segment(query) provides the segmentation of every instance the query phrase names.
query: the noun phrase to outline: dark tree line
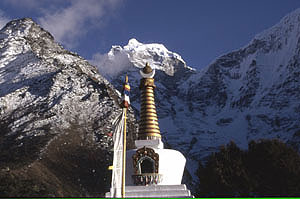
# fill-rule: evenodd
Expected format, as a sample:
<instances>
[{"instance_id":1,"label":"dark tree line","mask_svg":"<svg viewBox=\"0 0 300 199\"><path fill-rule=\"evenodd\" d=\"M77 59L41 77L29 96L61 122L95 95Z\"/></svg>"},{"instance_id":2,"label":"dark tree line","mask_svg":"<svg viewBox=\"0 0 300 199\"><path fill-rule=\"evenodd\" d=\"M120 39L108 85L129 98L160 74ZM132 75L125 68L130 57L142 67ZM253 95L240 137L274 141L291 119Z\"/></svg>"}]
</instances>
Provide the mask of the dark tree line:
<instances>
[{"instance_id":1,"label":"dark tree line","mask_svg":"<svg viewBox=\"0 0 300 199\"><path fill-rule=\"evenodd\" d=\"M248 150L244 151L237 147L235 143L231 142L226 146L221 148L219 152L211 154L204 165L200 163L197 171L197 175L200 183L197 192L197 197L245 197L288 196L300 196L300 156L298 152L281 141L275 140L260 140L259 142L251 141L248 146Z\"/></svg>"}]
</instances>

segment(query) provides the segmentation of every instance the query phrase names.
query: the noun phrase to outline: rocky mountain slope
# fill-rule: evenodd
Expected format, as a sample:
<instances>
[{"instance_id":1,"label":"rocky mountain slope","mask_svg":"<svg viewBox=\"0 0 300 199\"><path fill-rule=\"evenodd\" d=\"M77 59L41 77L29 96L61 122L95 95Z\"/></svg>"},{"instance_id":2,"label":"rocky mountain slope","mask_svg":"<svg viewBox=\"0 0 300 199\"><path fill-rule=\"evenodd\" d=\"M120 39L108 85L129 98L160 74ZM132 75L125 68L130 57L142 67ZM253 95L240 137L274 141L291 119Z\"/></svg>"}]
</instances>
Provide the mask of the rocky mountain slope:
<instances>
[{"instance_id":1,"label":"rocky mountain slope","mask_svg":"<svg viewBox=\"0 0 300 199\"><path fill-rule=\"evenodd\" d=\"M285 17L273 27L258 35L245 47L221 56L204 69L198 71L188 66L179 55L168 50L162 44L143 44L132 38L125 47L114 46L108 54L102 57L98 73L95 68L79 56L64 49L56 43L51 35L29 19L23 19L10 22L0 32L0 193L5 196L100 196L108 186L109 174L106 169L110 156L107 149L111 143L110 134L112 130L111 123L120 110L118 103L119 95L114 87L120 90L125 72L129 75L132 93L131 99L133 108L130 112L129 130L135 135L136 128L133 110L138 120L139 104L139 93L138 88L140 76L138 70L147 62L156 69L156 102L161 131L166 145L183 152L187 159L187 167L192 177L198 165L198 160L203 160L210 153L232 140L245 149L249 140L264 138L278 138L294 146L299 148L300 128L299 124L300 112L300 8Z\"/></svg>"},{"instance_id":2,"label":"rocky mountain slope","mask_svg":"<svg viewBox=\"0 0 300 199\"><path fill-rule=\"evenodd\" d=\"M0 178L0 196L101 196L109 184L106 177L110 155L107 150L111 144L110 134L112 130L112 121L120 111L119 102L119 95L110 83L99 74L96 68L79 56L63 49L60 45L55 42L53 37L30 19L26 18L9 22L0 32ZM135 132L134 115L129 113L131 131Z\"/></svg>"},{"instance_id":3,"label":"rocky mountain slope","mask_svg":"<svg viewBox=\"0 0 300 199\"><path fill-rule=\"evenodd\" d=\"M164 46L157 44L143 44L133 39L124 47L114 46L108 54L108 59L104 61L103 66L108 65L118 67L114 62L119 61L118 57L122 55L125 67L119 70L119 74L128 73L130 82L134 85L132 100L137 112L139 111L138 84L139 77L138 70L144 62L148 62L157 69L156 82L156 99L161 130L166 142L174 148L183 152L188 159L187 166L192 175L197 166L197 161L206 157L209 153L214 152L221 146L233 141L243 148L247 148L247 143L251 140L255 140L263 138L278 138L299 148L300 124L300 85L299 81L300 71L300 8L285 17L276 25L258 35L245 47L221 56L204 69L197 71L187 66L180 56L167 50ZM114 74L108 75L114 85L120 84L120 78Z\"/></svg>"}]
</instances>

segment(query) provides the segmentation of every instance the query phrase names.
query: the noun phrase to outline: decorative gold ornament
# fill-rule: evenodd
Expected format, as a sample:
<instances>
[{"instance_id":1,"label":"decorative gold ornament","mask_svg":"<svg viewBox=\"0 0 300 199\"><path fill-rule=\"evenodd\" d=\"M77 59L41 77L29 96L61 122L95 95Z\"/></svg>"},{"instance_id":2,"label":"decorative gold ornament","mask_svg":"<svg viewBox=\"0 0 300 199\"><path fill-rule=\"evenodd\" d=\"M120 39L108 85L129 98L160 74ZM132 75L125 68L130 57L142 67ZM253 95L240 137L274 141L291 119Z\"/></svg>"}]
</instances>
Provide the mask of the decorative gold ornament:
<instances>
[{"instance_id":1,"label":"decorative gold ornament","mask_svg":"<svg viewBox=\"0 0 300 199\"><path fill-rule=\"evenodd\" d=\"M139 129L138 139L141 140L158 139L162 138L161 137L160 132L158 124L157 114L155 105L154 94L155 85L153 75L154 77L155 71L149 66L148 62L145 67L142 69L141 73L143 77L140 81L141 101L141 103Z\"/></svg>"},{"instance_id":2,"label":"decorative gold ornament","mask_svg":"<svg viewBox=\"0 0 300 199\"><path fill-rule=\"evenodd\" d=\"M144 160L148 160L153 163L152 164L150 170L152 170L153 171L148 173L158 173L159 165L159 155L151 148L143 147L136 151L136 155L135 153L132 157L133 159L134 173L137 174L142 174L142 164Z\"/></svg>"}]
</instances>

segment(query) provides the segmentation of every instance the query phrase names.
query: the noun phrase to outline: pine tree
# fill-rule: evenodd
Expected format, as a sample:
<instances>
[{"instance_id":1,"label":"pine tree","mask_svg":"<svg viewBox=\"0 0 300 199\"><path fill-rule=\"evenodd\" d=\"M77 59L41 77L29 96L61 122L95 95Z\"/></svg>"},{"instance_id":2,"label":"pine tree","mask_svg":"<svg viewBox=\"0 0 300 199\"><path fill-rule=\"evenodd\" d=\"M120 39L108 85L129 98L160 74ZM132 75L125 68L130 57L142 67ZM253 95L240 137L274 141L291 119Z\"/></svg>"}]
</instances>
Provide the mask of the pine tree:
<instances>
[{"instance_id":1,"label":"pine tree","mask_svg":"<svg viewBox=\"0 0 300 199\"><path fill-rule=\"evenodd\" d=\"M243 151L238 148L236 144L232 142L221 148L219 152L211 154L205 164L199 163L199 167L197 173L200 182L198 192L198 197L235 197L240 196L244 197L259 196L300 196L300 155L292 148L280 141L276 140L261 140L257 142L251 140L247 151Z\"/></svg>"}]
</instances>

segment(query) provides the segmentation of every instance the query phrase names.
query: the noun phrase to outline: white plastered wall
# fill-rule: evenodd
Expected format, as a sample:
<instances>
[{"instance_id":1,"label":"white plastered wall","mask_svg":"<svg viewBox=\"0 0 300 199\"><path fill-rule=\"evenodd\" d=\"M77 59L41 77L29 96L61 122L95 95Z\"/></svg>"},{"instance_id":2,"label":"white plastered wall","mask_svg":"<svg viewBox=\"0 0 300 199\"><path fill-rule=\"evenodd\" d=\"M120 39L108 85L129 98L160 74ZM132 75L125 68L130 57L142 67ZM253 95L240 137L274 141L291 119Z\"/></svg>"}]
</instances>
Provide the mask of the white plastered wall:
<instances>
[{"instance_id":1,"label":"white plastered wall","mask_svg":"<svg viewBox=\"0 0 300 199\"><path fill-rule=\"evenodd\" d=\"M161 149L153 148L155 152L159 154L159 174L163 174L162 181L158 184L161 185L177 185L181 184L183 174L186 161L185 157L178 151L170 149ZM132 157L135 153L137 149L135 149L127 151L126 166L126 185L134 185L133 183L132 176L134 173L133 165L133 161ZM151 148L153 147L148 147Z\"/></svg>"}]
</instances>

